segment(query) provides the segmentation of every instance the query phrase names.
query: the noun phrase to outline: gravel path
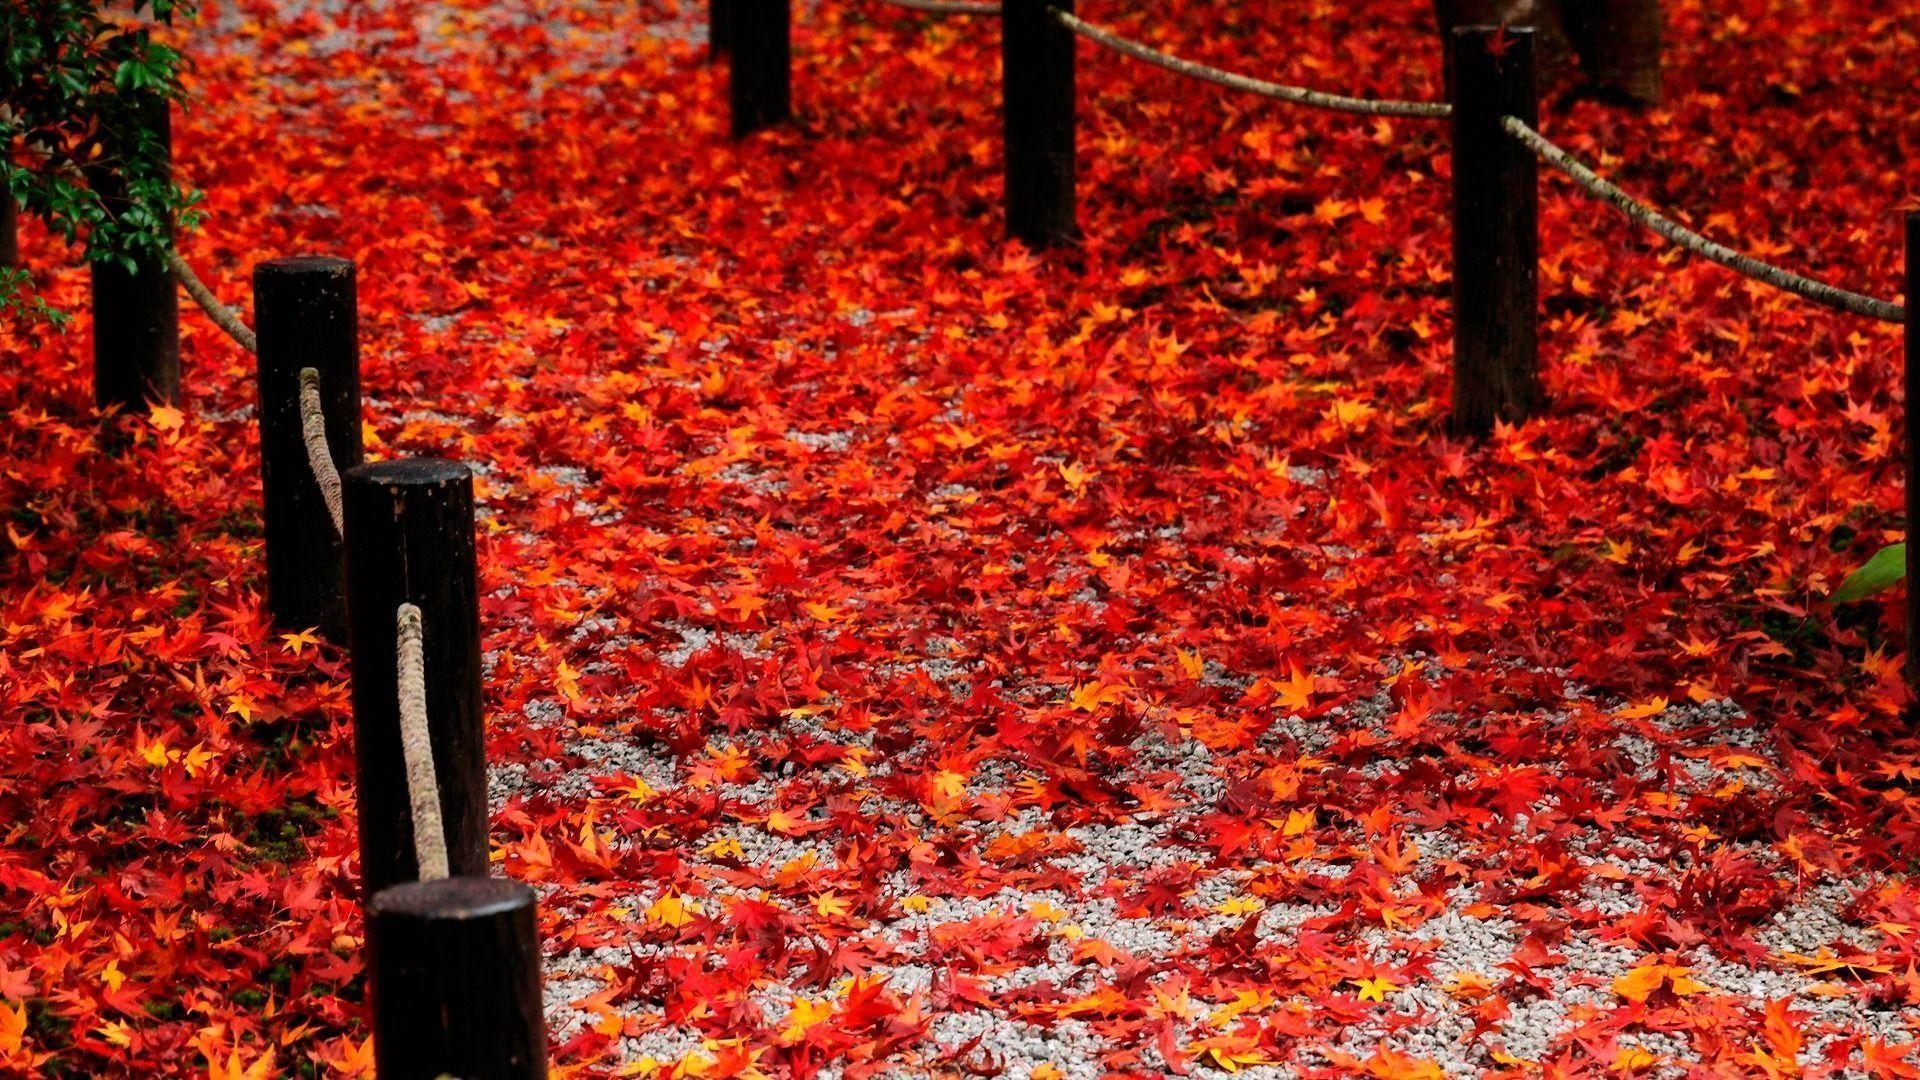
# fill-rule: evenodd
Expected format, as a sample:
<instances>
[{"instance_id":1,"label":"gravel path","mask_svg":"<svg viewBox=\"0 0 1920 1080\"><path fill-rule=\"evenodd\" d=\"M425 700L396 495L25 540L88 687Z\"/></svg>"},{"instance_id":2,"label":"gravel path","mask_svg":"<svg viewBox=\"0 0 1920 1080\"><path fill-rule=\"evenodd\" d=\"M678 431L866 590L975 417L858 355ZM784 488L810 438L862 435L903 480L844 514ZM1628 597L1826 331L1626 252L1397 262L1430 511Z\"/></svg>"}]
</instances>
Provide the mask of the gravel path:
<instances>
[{"instance_id":1,"label":"gravel path","mask_svg":"<svg viewBox=\"0 0 1920 1080\"><path fill-rule=\"evenodd\" d=\"M1407 681L1440 684L1448 659L1387 651L1372 684L1330 710L1291 706L1274 681L1194 654L1167 665L1198 705L1108 682L1095 647L1071 665L1013 670L971 651L957 627L890 625L888 600L871 597L766 629L747 629L692 587L671 619L602 584L591 543L556 536L615 527L667 547L692 535L607 478L629 448L595 431L512 465L482 465L491 561L531 571L494 577L488 610L493 668L557 663L546 691L504 703L490 789L507 871L537 883L547 912L547 1010L560 1057L597 1074L748 1075L715 1010L783 1048L833 1028L817 1075L997 1075L1019 1080L1223 1070L1258 1079L1321 1075L1474 1076L1577 1060L1637 1076L1688 1076L1717 1029L1786 1031L1774 1052L1814 1070L1863 1046L1906 1043L1920 1014L1863 989L1904 934L1889 905L1904 884L1833 869L1756 839L1676 846L1659 806L1717 805L1728 833L1790 770L1742 702L1712 699L1645 709L1603 698L1561 673L1494 658L1531 704L1519 710L1460 703L1437 722L1460 739L1454 747L1396 747ZM484 90L458 86L431 103L395 92L349 60L512 67L515 43L537 28L546 60L511 96L508 118L535 132L560 108L576 121L633 63L632 39L604 31L614 24L676 46L698 45L703 27L692 5L406 3L407 23L359 28L352 3L220 4L211 31L221 51L246 56L257 24L310 22L301 55L343 62L324 86L286 82L274 53L256 53L291 134L329 132L335 118L307 104L318 88L419 136L461 138L443 113L485 100ZM663 691L627 697L638 670L679 690L721 677L746 686L813 663L807 650L855 649L854 619L891 645L865 663L863 678L955 707L980 694L1117 738L1068 782L1041 755L930 742L938 716L877 717L851 692L826 692L741 725ZM777 400L758 417L757 450L729 455L720 423L666 480L699 487L731 512L702 537L765 575L799 574L772 591L800 602L810 585L755 529L772 505L858 468L899 435L870 414L825 429ZM371 417L395 446L507 445L529 426L503 405L541 380L540 353L572 331L501 319L497 308L383 319L377 333L413 348L513 353L514 374L418 405L420 386L385 387ZM1036 624L1101 621L1109 597L1060 529L1006 542L990 512L1016 497L950 481L904 494L906 512L994 553L1035 588ZM1176 521L1114 537L1157 565L1192 567L1194 591L1223 588L1241 554ZM849 308L836 328L841 348L938 349L895 311ZM638 279L734 274L742 259L689 230ZM1420 829L1376 828L1376 808L1429 789L1479 809ZM1605 825L1568 808L1609 786L1645 799ZM499 293L567 270L552 255L496 267ZM769 290L741 325L778 339L788 298ZM1286 479L1307 499L1342 488L1338 468L1293 468ZM711 926L760 918L759 954L737 955ZM699 1007L674 987L707 978L752 989ZM671 74L620 93L658 94L701 77L684 47ZM1094 813L1061 791L1132 792L1127 812ZM525 251L622 239L525 234ZM309 193L279 210L287 221L333 213ZM1553 773L1563 738L1587 756L1578 776ZM807 526L822 551L853 530L829 519ZM1269 818L1274 837L1241 842L1236 822ZM718 362L745 362L722 333L702 344ZM1722 924L1668 919L1678 907L1726 915ZM942 416L964 429L971 403L956 393ZM652 735L709 717L694 740Z\"/></svg>"}]
</instances>

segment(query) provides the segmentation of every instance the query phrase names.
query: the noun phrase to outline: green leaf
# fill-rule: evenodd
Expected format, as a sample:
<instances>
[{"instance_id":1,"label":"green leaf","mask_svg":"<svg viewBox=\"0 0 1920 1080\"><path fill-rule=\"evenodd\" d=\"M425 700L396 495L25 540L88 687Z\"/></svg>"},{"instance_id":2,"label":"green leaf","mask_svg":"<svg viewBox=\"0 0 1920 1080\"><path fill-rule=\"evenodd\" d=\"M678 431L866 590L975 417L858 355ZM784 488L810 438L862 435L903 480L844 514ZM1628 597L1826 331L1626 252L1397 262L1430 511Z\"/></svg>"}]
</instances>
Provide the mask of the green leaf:
<instances>
[{"instance_id":1,"label":"green leaf","mask_svg":"<svg viewBox=\"0 0 1920 1080\"><path fill-rule=\"evenodd\" d=\"M1835 604L1860 600L1890 587L1905 576L1905 543L1897 543L1885 547L1876 553L1863 565L1850 574L1830 598Z\"/></svg>"}]
</instances>

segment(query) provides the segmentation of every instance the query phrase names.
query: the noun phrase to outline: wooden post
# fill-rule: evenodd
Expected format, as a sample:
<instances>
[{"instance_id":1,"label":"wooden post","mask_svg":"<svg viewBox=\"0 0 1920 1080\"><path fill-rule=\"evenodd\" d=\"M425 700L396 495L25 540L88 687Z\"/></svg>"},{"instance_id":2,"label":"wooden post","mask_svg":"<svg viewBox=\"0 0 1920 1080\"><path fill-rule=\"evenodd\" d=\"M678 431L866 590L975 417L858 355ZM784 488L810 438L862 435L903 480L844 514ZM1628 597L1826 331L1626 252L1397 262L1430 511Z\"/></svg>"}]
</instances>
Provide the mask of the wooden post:
<instances>
[{"instance_id":1,"label":"wooden post","mask_svg":"<svg viewBox=\"0 0 1920 1080\"><path fill-rule=\"evenodd\" d=\"M738 139L791 118L790 0L720 0L727 9L728 40L731 51L730 78L732 133Z\"/></svg>"},{"instance_id":2,"label":"wooden post","mask_svg":"<svg viewBox=\"0 0 1920 1080\"><path fill-rule=\"evenodd\" d=\"M1542 401L1537 369L1537 172L1534 154L1502 129L1501 118L1510 115L1537 126L1533 30L1527 27L1464 26L1454 30L1453 203L1454 381L1451 427L1456 434L1478 437L1490 433L1496 421L1519 422L1537 410Z\"/></svg>"},{"instance_id":3,"label":"wooden post","mask_svg":"<svg viewBox=\"0 0 1920 1080\"><path fill-rule=\"evenodd\" d=\"M96 405L143 413L150 403L178 404L181 394L177 288L163 255L149 254L136 258L131 269L118 262L91 262ZM119 213L128 202L122 182L109 168L91 169L90 181L111 213ZM164 150L170 149L170 105L163 97L142 107L147 131ZM122 142L138 139L138 132L120 131L113 138Z\"/></svg>"},{"instance_id":4,"label":"wooden post","mask_svg":"<svg viewBox=\"0 0 1920 1080\"><path fill-rule=\"evenodd\" d=\"M17 235L17 215L15 203L11 195L4 186L0 184L0 269L10 269L19 265L19 253Z\"/></svg>"},{"instance_id":5,"label":"wooden post","mask_svg":"<svg viewBox=\"0 0 1920 1080\"><path fill-rule=\"evenodd\" d=\"M525 884L488 877L456 877L399 885L376 894L369 903L367 923L376 1074L391 1080L432 1080L446 1075L468 1080L543 1080L547 1076L535 894Z\"/></svg>"},{"instance_id":6,"label":"wooden post","mask_svg":"<svg viewBox=\"0 0 1920 1080\"><path fill-rule=\"evenodd\" d=\"M1002 18L1003 48L1003 113L1005 148L1005 210L1009 235L1036 249L1068 241L1075 237L1075 36L1050 14L1050 7L1072 12L1072 0L1004 0Z\"/></svg>"},{"instance_id":7,"label":"wooden post","mask_svg":"<svg viewBox=\"0 0 1920 1080\"><path fill-rule=\"evenodd\" d=\"M1909 211L1905 217L1904 334L1904 368L1906 459L1906 542L1905 546L1907 649L1906 674L1909 688L1920 693L1920 536L1916 536L1916 525L1920 523L1920 211Z\"/></svg>"},{"instance_id":8,"label":"wooden post","mask_svg":"<svg viewBox=\"0 0 1920 1080\"><path fill-rule=\"evenodd\" d=\"M317 626L326 640L346 644L345 552L309 463L300 405L300 372L307 367L317 371L328 447L337 472L343 472L363 462L357 340L355 264L342 258L310 256L270 260L255 267L254 281L261 457L269 614L276 626L293 632Z\"/></svg>"},{"instance_id":9,"label":"wooden post","mask_svg":"<svg viewBox=\"0 0 1920 1080\"><path fill-rule=\"evenodd\" d=\"M347 547L346 566L362 875L365 896L417 878L409 797L398 723L395 610L403 603L414 603L422 611L427 711L451 873L484 877L488 868L488 829L480 649L471 471L465 464L429 457L360 465L343 475Z\"/></svg>"},{"instance_id":10,"label":"wooden post","mask_svg":"<svg viewBox=\"0 0 1920 1080\"><path fill-rule=\"evenodd\" d=\"M708 12L709 62L715 60L731 51L731 0L708 0Z\"/></svg>"}]
</instances>

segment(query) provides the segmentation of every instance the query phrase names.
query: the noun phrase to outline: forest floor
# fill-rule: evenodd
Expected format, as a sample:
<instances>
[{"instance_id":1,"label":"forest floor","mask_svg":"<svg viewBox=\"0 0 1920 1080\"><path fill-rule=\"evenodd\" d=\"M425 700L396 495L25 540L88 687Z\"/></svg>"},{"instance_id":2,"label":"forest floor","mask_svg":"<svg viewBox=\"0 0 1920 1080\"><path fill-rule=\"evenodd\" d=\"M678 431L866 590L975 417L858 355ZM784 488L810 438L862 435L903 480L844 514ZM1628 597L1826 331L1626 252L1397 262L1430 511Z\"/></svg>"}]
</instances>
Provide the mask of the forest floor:
<instances>
[{"instance_id":1,"label":"forest floor","mask_svg":"<svg viewBox=\"0 0 1920 1080\"><path fill-rule=\"evenodd\" d=\"M1821 598L1900 526L1899 330L1804 305L1667 250L1552 177L1542 180L1545 416L1474 445L1445 435L1450 354L1446 126L1326 115L1226 93L1082 48L1081 245L1033 255L1001 236L996 28L846 0L802 13L795 33L797 124L737 143L726 136L724 68L704 63L703 9L670 2L220 2L185 43L197 66L177 154L209 217L183 249L218 292L243 306L254 261L314 250L359 262L369 453L455 456L478 470L496 869L539 888L558 1075L1009 1076L1917 1075L1920 745L1904 724L1898 603L1832 608ZM132 446L104 454L90 409L88 334L0 329L0 512L0 1069L57 1076L368 1076L343 656L264 623L251 359L188 311L186 406L119 421ZM1718 238L1876 296L1898 295L1898 222L1920 154L1916 24L1862 0L1820 6L1675 0L1665 107L1642 113L1555 98L1542 110L1548 134ZM1435 98L1440 60L1426 4L1173 3L1145 15L1083 4L1086 17L1244 73L1371 96ZM75 256L30 226L22 247L55 304L85 311Z\"/></svg>"}]
</instances>

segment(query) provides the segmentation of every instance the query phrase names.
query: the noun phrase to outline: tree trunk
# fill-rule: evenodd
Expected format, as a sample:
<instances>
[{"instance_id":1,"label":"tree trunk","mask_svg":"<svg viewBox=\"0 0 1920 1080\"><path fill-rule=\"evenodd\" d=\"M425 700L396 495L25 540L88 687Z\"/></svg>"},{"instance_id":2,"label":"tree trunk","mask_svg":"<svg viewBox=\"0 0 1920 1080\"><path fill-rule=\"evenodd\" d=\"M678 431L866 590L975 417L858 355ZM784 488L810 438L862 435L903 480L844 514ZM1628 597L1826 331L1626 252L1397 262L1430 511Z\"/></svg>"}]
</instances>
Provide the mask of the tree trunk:
<instances>
[{"instance_id":1,"label":"tree trunk","mask_svg":"<svg viewBox=\"0 0 1920 1080\"><path fill-rule=\"evenodd\" d=\"M1661 94L1661 64L1663 21L1659 0L1559 0L1564 8L1563 17L1575 49L1579 52L1588 79L1601 90L1643 104L1658 104Z\"/></svg>"}]
</instances>

